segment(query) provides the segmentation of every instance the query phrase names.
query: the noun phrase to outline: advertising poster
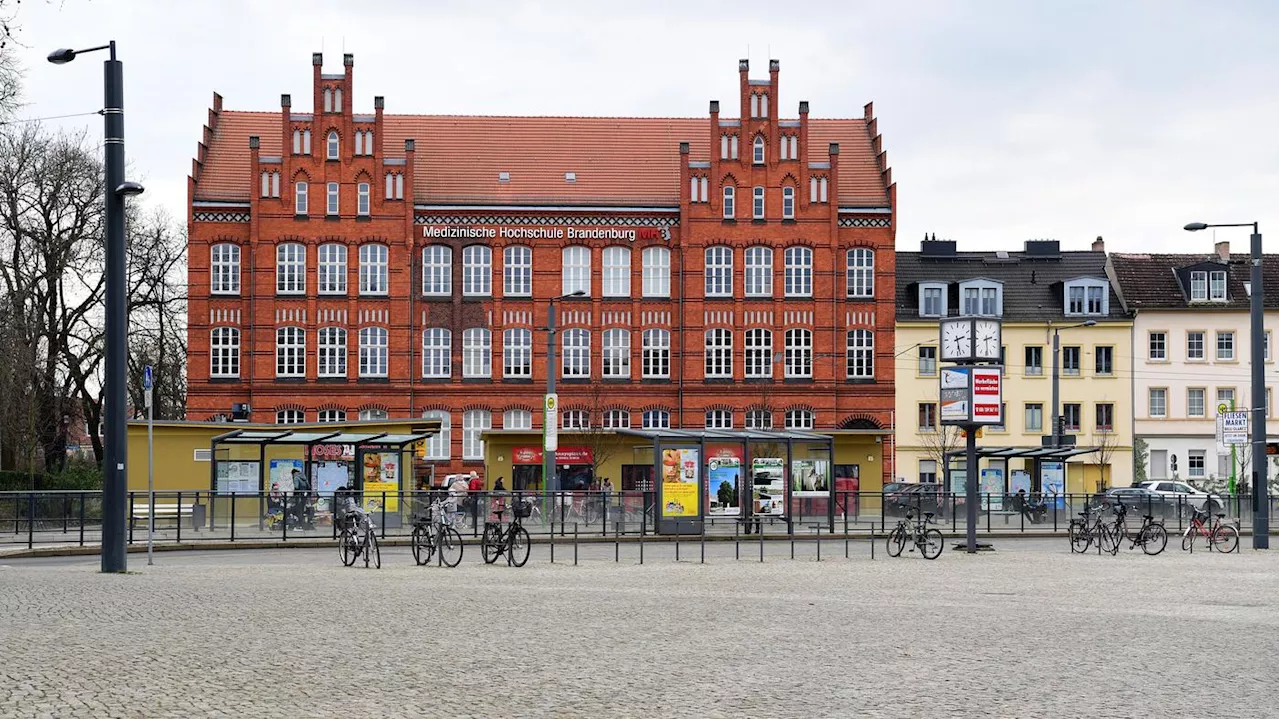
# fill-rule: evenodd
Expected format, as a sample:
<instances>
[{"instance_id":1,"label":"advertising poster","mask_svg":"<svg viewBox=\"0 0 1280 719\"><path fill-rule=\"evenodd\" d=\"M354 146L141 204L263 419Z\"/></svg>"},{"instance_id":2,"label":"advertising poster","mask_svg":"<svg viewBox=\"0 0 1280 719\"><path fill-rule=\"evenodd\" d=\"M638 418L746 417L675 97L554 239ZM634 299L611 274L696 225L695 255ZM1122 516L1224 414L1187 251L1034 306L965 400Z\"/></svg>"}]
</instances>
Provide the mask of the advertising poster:
<instances>
[{"instance_id":1,"label":"advertising poster","mask_svg":"<svg viewBox=\"0 0 1280 719\"><path fill-rule=\"evenodd\" d=\"M699 450L692 448L687 449L664 449L662 471L662 518L698 517Z\"/></svg>"},{"instance_id":2,"label":"advertising poster","mask_svg":"<svg viewBox=\"0 0 1280 719\"><path fill-rule=\"evenodd\" d=\"M736 457L713 457L708 460L708 475L707 486L708 514L718 516L736 516L740 514L739 496L741 479L741 460Z\"/></svg>"},{"instance_id":3,"label":"advertising poster","mask_svg":"<svg viewBox=\"0 0 1280 719\"><path fill-rule=\"evenodd\" d=\"M825 497L829 495L830 489L828 478L828 462L824 460L792 460L792 497Z\"/></svg>"},{"instance_id":4,"label":"advertising poster","mask_svg":"<svg viewBox=\"0 0 1280 719\"><path fill-rule=\"evenodd\" d=\"M967 491L966 487L967 475L967 470L963 468L951 469L950 475L951 481L950 491L954 494L964 497Z\"/></svg>"},{"instance_id":5,"label":"advertising poster","mask_svg":"<svg viewBox=\"0 0 1280 719\"><path fill-rule=\"evenodd\" d=\"M1029 496L1031 493L1031 478L1029 472L1022 470L1015 470L1011 473L1010 480L1010 493L1016 496L1020 490Z\"/></svg>"},{"instance_id":6,"label":"advertising poster","mask_svg":"<svg viewBox=\"0 0 1280 719\"><path fill-rule=\"evenodd\" d=\"M1064 464L1059 461L1041 461L1041 484L1043 500L1047 502L1054 502L1059 508L1063 508L1065 503L1065 479Z\"/></svg>"},{"instance_id":7,"label":"advertising poster","mask_svg":"<svg viewBox=\"0 0 1280 719\"><path fill-rule=\"evenodd\" d=\"M300 474L303 470L304 464L303 460L283 459L271 459L269 465L269 482L271 494L278 493L291 494L294 489L293 471L296 469Z\"/></svg>"},{"instance_id":8,"label":"advertising poster","mask_svg":"<svg viewBox=\"0 0 1280 719\"><path fill-rule=\"evenodd\" d=\"M364 456L362 468L364 508L369 513L382 512L383 492L387 493L385 497L387 512L398 511L399 471L399 455L394 452L379 453L367 452Z\"/></svg>"},{"instance_id":9,"label":"advertising poster","mask_svg":"<svg viewBox=\"0 0 1280 719\"><path fill-rule=\"evenodd\" d=\"M983 509L1001 510L1003 506L1004 482L1004 470L1000 468L989 468L981 470L979 480L979 490Z\"/></svg>"},{"instance_id":10,"label":"advertising poster","mask_svg":"<svg viewBox=\"0 0 1280 719\"><path fill-rule=\"evenodd\" d=\"M940 374L940 419L944 422L967 422L970 418L970 390L969 367L943 368Z\"/></svg>"},{"instance_id":11,"label":"advertising poster","mask_svg":"<svg viewBox=\"0 0 1280 719\"><path fill-rule=\"evenodd\" d=\"M257 494L259 490L258 461L220 461L218 465L215 491L220 494Z\"/></svg>"},{"instance_id":12,"label":"advertising poster","mask_svg":"<svg viewBox=\"0 0 1280 719\"><path fill-rule=\"evenodd\" d=\"M1001 375L1002 369L998 367L975 367L971 369L972 385L972 422L997 425L1003 423L1002 408Z\"/></svg>"},{"instance_id":13,"label":"advertising poster","mask_svg":"<svg viewBox=\"0 0 1280 719\"><path fill-rule=\"evenodd\" d=\"M785 461L780 458L754 458L752 464L752 509L754 514L762 515L783 516L786 508L785 485Z\"/></svg>"}]
</instances>

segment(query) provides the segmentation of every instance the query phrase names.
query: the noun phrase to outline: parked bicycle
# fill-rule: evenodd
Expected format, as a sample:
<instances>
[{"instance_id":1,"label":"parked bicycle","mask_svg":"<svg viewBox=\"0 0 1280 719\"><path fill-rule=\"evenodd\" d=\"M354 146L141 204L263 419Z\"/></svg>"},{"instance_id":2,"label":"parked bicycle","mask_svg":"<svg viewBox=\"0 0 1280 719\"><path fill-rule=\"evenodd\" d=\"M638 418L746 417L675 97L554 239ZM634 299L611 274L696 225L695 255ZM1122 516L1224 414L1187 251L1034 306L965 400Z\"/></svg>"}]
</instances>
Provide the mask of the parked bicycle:
<instances>
[{"instance_id":1,"label":"parked bicycle","mask_svg":"<svg viewBox=\"0 0 1280 719\"><path fill-rule=\"evenodd\" d=\"M1182 536L1182 550L1187 551L1192 551L1196 537L1204 537L1210 547L1224 553L1234 552L1237 547L1239 539L1239 531L1233 522L1224 522L1225 514L1221 513L1214 515L1214 520L1210 526L1210 514L1207 510L1194 509L1187 527Z\"/></svg>"},{"instance_id":2,"label":"parked bicycle","mask_svg":"<svg viewBox=\"0 0 1280 719\"><path fill-rule=\"evenodd\" d=\"M934 513L928 512L918 515L918 519L913 523L913 512L909 508L905 517L901 519L886 540L889 556L899 557L909 540L913 545L911 552L919 548L923 557L930 560L937 558L942 551L945 542L941 533L937 528L926 528L927 524L933 522Z\"/></svg>"},{"instance_id":3,"label":"parked bicycle","mask_svg":"<svg viewBox=\"0 0 1280 719\"><path fill-rule=\"evenodd\" d=\"M577 522L588 526L597 524L601 520L602 508L602 499L597 495L575 496L571 493L558 495L555 501L554 514L561 524L571 524Z\"/></svg>"},{"instance_id":4,"label":"parked bicycle","mask_svg":"<svg viewBox=\"0 0 1280 719\"><path fill-rule=\"evenodd\" d=\"M502 554L506 555L509 566L522 567L527 562L530 551L530 535L521 525L521 520L529 517L533 513L534 498L521 498L512 503L509 508L498 507L493 512L498 521L486 521L481 543L482 556L486 564L493 564ZM504 526L502 522L503 514L508 511L512 512L511 522Z\"/></svg>"},{"instance_id":5,"label":"parked bicycle","mask_svg":"<svg viewBox=\"0 0 1280 719\"><path fill-rule=\"evenodd\" d=\"M363 555L366 569L372 562L376 568L380 568L380 550L377 542L376 531L370 517L363 513L349 513L343 524L339 540L339 554L344 566L351 566Z\"/></svg>"},{"instance_id":6,"label":"parked bicycle","mask_svg":"<svg viewBox=\"0 0 1280 719\"><path fill-rule=\"evenodd\" d=\"M1088 551L1092 545L1096 543L1101 551L1105 551L1114 555L1119 551L1120 537L1114 525L1108 525L1103 518L1104 506L1092 507L1086 506L1085 511L1078 513L1079 519L1072 519L1069 526L1069 535L1072 553L1083 553ZM1091 523L1090 515L1094 516Z\"/></svg>"},{"instance_id":7,"label":"parked bicycle","mask_svg":"<svg viewBox=\"0 0 1280 719\"><path fill-rule=\"evenodd\" d=\"M441 563L449 567L456 567L461 561L463 553L463 544L461 536L453 526L459 521L459 516L450 505L453 500L442 500L438 499L431 502L427 514L415 519L411 540L412 553L417 565L421 566L429 563L438 551Z\"/></svg>"},{"instance_id":8,"label":"parked bicycle","mask_svg":"<svg viewBox=\"0 0 1280 719\"><path fill-rule=\"evenodd\" d=\"M1128 534L1125 520L1128 510L1124 504L1118 504L1115 509L1116 517L1113 529L1117 538L1117 545L1125 539L1130 539L1129 550L1141 547L1144 553L1152 556L1160 554L1166 548L1168 536L1163 522L1156 521L1152 515L1144 515L1142 525L1131 538Z\"/></svg>"}]
</instances>

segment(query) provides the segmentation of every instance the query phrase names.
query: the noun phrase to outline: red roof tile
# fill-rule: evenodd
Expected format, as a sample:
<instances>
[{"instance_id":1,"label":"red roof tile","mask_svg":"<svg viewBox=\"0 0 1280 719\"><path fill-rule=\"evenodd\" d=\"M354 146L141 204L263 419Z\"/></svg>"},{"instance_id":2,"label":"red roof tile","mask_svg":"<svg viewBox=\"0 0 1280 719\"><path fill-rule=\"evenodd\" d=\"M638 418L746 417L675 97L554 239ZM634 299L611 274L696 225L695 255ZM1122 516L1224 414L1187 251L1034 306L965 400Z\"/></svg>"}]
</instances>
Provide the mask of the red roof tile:
<instances>
[{"instance_id":1,"label":"red roof tile","mask_svg":"<svg viewBox=\"0 0 1280 719\"><path fill-rule=\"evenodd\" d=\"M404 157L403 141L412 138L416 143L413 191L415 202L450 204L585 204L671 206L680 202L678 143L690 142L692 160L708 160L709 119L675 118L415 116L386 116L382 142L386 158ZM281 123L278 112L221 111L194 194L197 200L247 201L254 186L248 167L248 136L258 134L262 156L280 156ZM864 119L810 120L810 162L826 162L829 142L841 143L839 201L843 205L886 206L888 200ZM498 172L510 172L510 182L498 183ZM564 172L576 172L576 183L565 182ZM318 130L312 144L316 151L322 146Z\"/></svg>"}]
</instances>

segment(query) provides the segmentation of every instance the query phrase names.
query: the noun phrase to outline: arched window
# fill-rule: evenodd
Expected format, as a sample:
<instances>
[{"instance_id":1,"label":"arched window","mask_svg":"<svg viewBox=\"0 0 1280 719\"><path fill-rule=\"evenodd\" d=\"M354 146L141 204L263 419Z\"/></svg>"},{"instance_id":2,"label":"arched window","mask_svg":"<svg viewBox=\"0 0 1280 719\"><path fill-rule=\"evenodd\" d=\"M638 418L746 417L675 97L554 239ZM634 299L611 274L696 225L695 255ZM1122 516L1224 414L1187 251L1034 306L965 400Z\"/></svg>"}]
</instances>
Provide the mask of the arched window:
<instances>
[{"instance_id":1,"label":"arched window","mask_svg":"<svg viewBox=\"0 0 1280 719\"><path fill-rule=\"evenodd\" d=\"M325 112L333 112L333 101L332 90L329 88L325 88L323 92L324 101L323 103Z\"/></svg>"},{"instance_id":2,"label":"arched window","mask_svg":"<svg viewBox=\"0 0 1280 719\"><path fill-rule=\"evenodd\" d=\"M299 327L283 327L277 329L276 342L276 377L303 377L305 373L305 334L303 329Z\"/></svg>"},{"instance_id":3,"label":"arched window","mask_svg":"<svg viewBox=\"0 0 1280 719\"><path fill-rule=\"evenodd\" d=\"M670 297L670 251L667 247L654 246L646 248L642 251L642 297Z\"/></svg>"},{"instance_id":4,"label":"arched window","mask_svg":"<svg viewBox=\"0 0 1280 719\"><path fill-rule=\"evenodd\" d=\"M732 412L727 410L710 410L705 412L705 427L708 429L733 429Z\"/></svg>"},{"instance_id":5,"label":"arched window","mask_svg":"<svg viewBox=\"0 0 1280 719\"><path fill-rule=\"evenodd\" d=\"M450 460L450 432L451 422L450 415L447 411L437 410L426 410L422 415L424 419L438 421L440 425L439 431L426 440L425 459L432 460Z\"/></svg>"},{"instance_id":6,"label":"arched window","mask_svg":"<svg viewBox=\"0 0 1280 719\"><path fill-rule=\"evenodd\" d=\"M609 429L621 429L630 427L630 411L623 409L612 409L604 412L602 419L602 428Z\"/></svg>"},{"instance_id":7,"label":"arched window","mask_svg":"<svg viewBox=\"0 0 1280 719\"><path fill-rule=\"evenodd\" d=\"M301 131L295 128L292 132L292 154L302 154L301 137Z\"/></svg>"},{"instance_id":8,"label":"arched window","mask_svg":"<svg viewBox=\"0 0 1280 719\"><path fill-rule=\"evenodd\" d=\"M796 328L787 330L785 334L785 377L790 378L812 378L812 332L807 329Z\"/></svg>"},{"instance_id":9,"label":"arched window","mask_svg":"<svg viewBox=\"0 0 1280 719\"><path fill-rule=\"evenodd\" d=\"M571 329L564 332L562 343L563 358L562 363L562 377L566 379L577 378L590 378L590 333L584 329Z\"/></svg>"},{"instance_id":10,"label":"arched window","mask_svg":"<svg viewBox=\"0 0 1280 719\"><path fill-rule=\"evenodd\" d=\"M786 248L784 255L785 269L785 297L808 297L813 295L813 252L811 248L800 246Z\"/></svg>"},{"instance_id":11,"label":"arched window","mask_svg":"<svg viewBox=\"0 0 1280 719\"><path fill-rule=\"evenodd\" d=\"M423 331L423 367L422 372L424 378L447 378L451 376L451 330L444 328L428 328Z\"/></svg>"},{"instance_id":12,"label":"arched window","mask_svg":"<svg viewBox=\"0 0 1280 719\"><path fill-rule=\"evenodd\" d=\"M581 292L586 295L590 296L591 250L585 246L569 246L562 249L562 294L571 294L577 292Z\"/></svg>"},{"instance_id":13,"label":"arched window","mask_svg":"<svg viewBox=\"0 0 1280 719\"><path fill-rule=\"evenodd\" d=\"M450 247L443 245L429 245L423 249L423 294L430 296L449 296L452 292L451 286L452 274L452 251Z\"/></svg>"},{"instance_id":14,"label":"arched window","mask_svg":"<svg viewBox=\"0 0 1280 719\"><path fill-rule=\"evenodd\" d=\"M308 195L308 183L304 181L295 182L295 214L304 216L308 214L309 210Z\"/></svg>"},{"instance_id":15,"label":"arched window","mask_svg":"<svg viewBox=\"0 0 1280 719\"><path fill-rule=\"evenodd\" d=\"M358 413L358 418L360 421L379 420L386 420L389 415L388 410L378 407L360 409Z\"/></svg>"},{"instance_id":16,"label":"arched window","mask_svg":"<svg viewBox=\"0 0 1280 719\"><path fill-rule=\"evenodd\" d=\"M491 248L486 245L470 245L463 248L462 256L463 262L463 296L489 296L492 292Z\"/></svg>"},{"instance_id":17,"label":"arched window","mask_svg":"<svg viewBox=\"0 0 1280 719\"><path fill-rule=\"evenodd\" d=\"M747 330L745 337L745 378L769 378L773 376L772 366L773 362L772 337L772 331L768 329L758 328Z\"/></svg>"},{"instance_id":18,"label":"arched window","mask_svg":"<svg viewBox=\"0 0 1280 719\"><path fill-rule=\"evenodd\" d=\"M357 130L354 134L354 155L359 156L364 154L364 132Z\"/></svg>"},{"instance_id":19,"label":"arched window","mask_svg":"<svg viewBox=\"0 0 1280 719\"><path fill-rule=\"evenodd\" d=\"M318 416L318 421L322 423L345 422L347 417L346 411L339 409L328 409L319 411Z\"/></svg>"},{"instance_id":20,"label":"arched window","mask_svg":"<svg viewBox=\"0 0 1280 719\"><path fill-rule=\"evenodd\" d=\"M333 111L338 113L342 112L344 108L343 103L343 92L341 88L336 88L334 91L334 106Z\"/></svg>"},{"instance_id":21,"label":"arched window","mask_svg":"<svg viewBox=\"0 0 1280 719\"><path fill-rule=\"evenodd\" d=\"M346 330L341 327L332 326L319 328L318 333L318 377L347 377L347 345Z\"/></svg>"},{"instance_id":22,"label":"arched window","mask_svg":"<svg viewBox=\"0 0 1280 719\"><path fill-rule=\"evenodd\" d=\"M327 159L334 160L339 159L340 146L338 133L332 129L327 136L327 151L326 155Z\"/></svg>"},{"instance_id":23,"label":"arched window","mask_svg":"<svg viewBox=\"0 0 1280 719\"><path fill-rule=\"evenodd\" d=\"M753 164L759 165L765 163L765 141L763 135L757 135L753 143Z\"/></svg>"},{"instance_id":24,"label":"arched window","mask_svg":"<svg viewBox=\"0 0 1280 719\"><path fill-rule=\"evenodd\" d=\"M745 429L752 430L772 430L772 411L765 409L751 409L746 412L744 424Z\"/></svg>"},{"instance_id":25,"label":"arched window","mask_svg":"<svg viewBox=\"0 0 1280 719\"><path fill-rule=\"evenodd\" d=\"M746 249L745 254L745 295L749 297L770 297L772 290L772 271L773 249L767 246L754 246Z\"/></svg>"},{"instance_id":26,"label":"arched window","mask_svg":"<svg viewBox=\"0 0 1280 719\"><path fill-rule=\"evenodd\" d=\"M760 117L768 118L769 114L769 96L763 93L760 97Z\"/></svg>"},{"instance_id":27,"label":"arched window","mask_svg":"<svg viewBox=\"0 0 1280 719\"><path fill-rule=\"evenodd\" d=\"M304 414L302 410L292 409L285 409L276 411L276 424L296 424L304 422Z\"/></svg>"},{"instance_id":28,"label":"arched window","mask_svg":"<svg viewBox=\"0 0 1280 719\"><path fill-rule=\"evenodd\" d=\"M705 336L705 352L704 373L705 378L732 378L732 333L729 329L716 328L706 331Z\"/></svg>"},{"instance_id":29,"label":"arched window","mask_svg":"<svg viewBox=\"0 0 1280 719\"><path fill-rule=\"evenodd\" d=\"M320 245L318 249L318 292L323 295L345 294L347 287L347 248L344 244L331 243Z\"/></svg>"},{"instance_id":30,"label":"arched window","mask_svg":"<svg viewBox=\"0 0 1280 719\"><path fill-rule=\"evenodd\" d=\"M760 117L760 105L759 101L760 99L759 95L753 93L750 97L750 117L755 118Z\"/></svg>"},{"instance_id":31,"label":"arched window","mask_svg":"<svg viewBox=\"0 0 1280 719\"><path fill-rule=\"evenodd\" d=\"M277 294L301 294L305 292L305 246L298 243L283 243L277 246L276 287Z\"/></svg>"},{"instance_id":32,"label":"arched window","mask_svg":"<svg viewBox=\"0 0 1280 719\"><path fill-rule=\"evenodd\" d=\"M532 430L532 412L522 409L513 409L507 410L503 413L503 429L522 430Z\"/></svg>"},{"instance_id":33,"label":"arched window","mask_svg":"<svg viewBox=\"0 0 1280 719\"><path fill-rule=\"evenodd\" d=\"M602 255L603 279L602 295L606 297L628 297L630 293L630 283L631 253L629 248L617 246L604 248Z\"/></svg>"},{"instance_id":34,"label":"arched window","mask_svg":"<svg viewBox=\"0 0 1280 719\"><path fill-rule=\"evenodd\" d=\"M240 250L239 245L224 243L212 245L211 250L210 275L211 293L216 294L239 294L240 288Z\"/></svg>"},{"instance_id":35,"label":"arched window","mask_svg":"<svg viewBox=\"0 0 1280 719\"><path fill-rule=\"evenodd\" d=\"M872 250L865 248L854 248L847 251L847 297L872 297L874 293L874 254Z\"/></svg>"},{"instance_id":36,"label":"arched window","mask_svg":"<svg viewBox=\"0 0 1280 719\"><path fill-rule=\"evenodd\" d=\"M216 327L211 331L210 346L210 376L220 378L239 378L240 352L240 333L237 328L229 327Z\"/></svg>"},{"instance_id":37,"label":"arched window","mask_svg":"<svg viewBox=\"0 0 1280 719\"><path fill-rule=\"evenodd\" d=\"M786 186L782 188L783 208L783 219L794 219L795 211L795 188L790 186Z\"/></svg>"},{"instance_id":38,"label":"arched window","mask_svg":"<svg viewBox=\"0 0 1280 719\"><path fill-rule=\"evenodd\" d=\"M360 330L359 337L360 341L359 350L359 377L386 377L388 373L388 356L387 329L380 327L365 327Z\"/></svg>"},{"instance_id":39,"label":"arched window","mask_svg":"<svg viewBox=\"0 0 1280 719\"><path fill-rule=\"evenodd\" d=\"M503 376L507 378L531 378L531 358L532 336L531 330L523 328L504 329L503 340Z\"/></svg>"},{"instance_id":40,"label":"arched window","mask_svg":"<svg viewBox=\"0 0 1280 719\"><path fill-rule=\"evenodd\" d=\"M370 213L370 184L367 182L362 182L357 184L358 192L358 199L357 214L361 216L368 216Z\"/></svg>"},{"instance_id":41,"label":"arched window","mask_svg":"<svg viewBox=\"0 0 1280 719\"><path fill-rule=\"evenodd\" d=\"M735 215L735 187L732 185L726 185L723 189L723 219L734 219Z\"/></svg>"},{"instance_id":42,"label":"arched window","mask_svg":"<svg viewBox=\"0 0 1280 719\"><path fill-rule=\"evenodd\" d=\"M646 410L642 416L642 429L670 429L670 412L663 410Z\"/></svg>"},{"instance_id":43,"label":"arched window","mask_svg":"<svg viewBox=\"0 0 1280 719\"><path fill-rule=\"evenodd\" d=\"M367 244L361 246L359 250L359 265L360 295L385 295L388 291L388 247L380 244Z\"/></svg>"},{"instance_id":44,"label":"arched window","mask_svg":"<svg viewBox=\"0 0 1280 719\"><path fill-rule=\"evenodd\" d=\"M515 245L504 248L504 281L503 292L504 296L519 297L526 297L531 296L532 253L530 247Z\"/></svg>"},{"instance_id":45,"label":"arched window","mask_svg":"<svg viewBox=\"0 0 1280 719\"><path fill-rule=\"evenodd\" d=\"M491 378L491 331L484 328L470 328L463 331L463 378Z\"/></svg>"},{"instance_id":46,"label":"arched window","mask_svg":"<svg viewBox=\"0 0 1280 719\"><path fill-rule=\"evenodd\" d=\"M847 377L853 379L870 379L874 377L874 335L872 331L864 329L858 329L847 332Z\"/></svg>"},{"instance_id":47,"label":"arched window","mask_svg":"<svg viewBox=\"0 0 1280 719\"><path fill-rule=\"evenodd\" d=\"M706 297L732 297L732 284L733 264L732 249L728 246L713 246L705 249L704 288Z\"/></svg>"},{"instance_id":48,"label":"arched window","mask_svg":"<svg viewBox=\"0 0 1280 719\"><path fill-rule=\"evenodd\" d=\"M602 377L614 379L630 379L630 348L631 336L629 331L624 329L610 329L603 332L602 353Z\"/></svg>"},{"instance_id":49,"label":"arched window","mask_svg":"<svg viewBox=\"0 0 1280 719\"><path fill-rule=\"evenodd\" d=\"M793 409L787 411L785 417L785 429L810 430L814 429L814 414L811 410L805 409Z\"/></svg>"},{"instance_id":50,"label":"arched window","mask_svg":"<svg viewBox=\"0 0 1280 719\"><path fill-rule=\"evenodd\" d=\"M642 336L642 377L646 379L665 379L670 377L670 332L664 329L647 329Z\"/></svg>"}]
</instances>

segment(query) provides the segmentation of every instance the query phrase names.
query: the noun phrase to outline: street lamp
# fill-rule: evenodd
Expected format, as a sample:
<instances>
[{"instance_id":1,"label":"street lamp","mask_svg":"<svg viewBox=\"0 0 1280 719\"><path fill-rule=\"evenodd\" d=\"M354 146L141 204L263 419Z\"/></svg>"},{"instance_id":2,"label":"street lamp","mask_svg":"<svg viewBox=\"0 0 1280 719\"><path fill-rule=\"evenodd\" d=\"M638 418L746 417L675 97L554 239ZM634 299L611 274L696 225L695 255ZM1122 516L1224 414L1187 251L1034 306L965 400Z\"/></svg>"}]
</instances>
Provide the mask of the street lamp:
<instances>
[{"instance_id":1,"label":"street lamp","mask_svg":"<svg viewBox=\"0 0 1280 719\"><path fill-rule=\"evenodd\" d=\"M105 444L103 480L101 566L102 572L125 572L127 567L125 514L127 491L126 369L127 335L125 215L125 198L143 193L143 185L125 181L122 63L116 59L115 42L82 50L60 49L48 54L48 61L60 65L72 61L77 55L100 50L109 50L109 59L104 62L104 142L106 191L104 195L106 227L105 249L106 253L105 282L106 305L105 326Z\"/></svg>"},{"instance_id":2,"label":"street lamp","mask_svg":"<svg viewBox=\"0 0 1280 719\"><path fill-rule=\"evenodd\" d=\"M1196 222L1183 226L1186 231L1198 231L1215 227L1252 227L1250 255L1251 271L1250 279L1251 397L1253 416L1251 438L1252 451L1253 521L1253 549L1269 549L1268 522L1269 500L1268 475L1266 452L1265 376L1263 299L1262 238L1257 223L1210 224Z\"/></svg>"},{"instance_id":3,"label":"street lamp","mask_svg":"<svg viewBox=\"0 0 1280 719\"><path fill-rule=\"evenodd\" d=\"M548 299L547 372L546 393L548 397L556 393L556 359L555 348L556 328L555 303L562 299L586 296L586 291L581 289ZM544 401L543 484L544 491L558 488L558 480L552 488L552 478L554 474L556 465L555 458L555 450L548 449L546 439L550 422L558 421L558 406L555 418L545 410L545 399Z\"/></svg>"},{"instance_id":4,"label":"street lamp","mask_svg":"<svg viewBox=\"0 0 1280 719\"><path fill-rule=\"evenodd\" d=\"M1059 390L1060 376L1060 355L1059 332L1064 329L1071 329L1083 327L1092 327L1097 324L1095 320L1089 320L1081 323L1053 329L1052 364L1052 430L1053 446L1056 448L1061 446L1062 430L1060 412L1060 394Z\"/></svg>"}]
</instances>

